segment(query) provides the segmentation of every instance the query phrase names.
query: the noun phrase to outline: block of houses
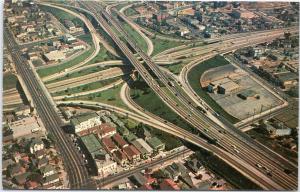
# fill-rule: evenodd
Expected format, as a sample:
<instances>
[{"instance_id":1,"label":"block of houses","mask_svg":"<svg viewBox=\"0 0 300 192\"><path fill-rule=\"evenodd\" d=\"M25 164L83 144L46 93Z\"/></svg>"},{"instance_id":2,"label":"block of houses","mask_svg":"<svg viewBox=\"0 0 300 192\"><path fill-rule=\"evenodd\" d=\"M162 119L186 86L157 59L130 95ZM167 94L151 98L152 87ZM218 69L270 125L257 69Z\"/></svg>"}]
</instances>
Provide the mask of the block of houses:
<instances>
[{"instance_id":1,"label":"block of houses","mask_svg":"<svg viewBox=\"0 0 300 192\"><path fill-rule=\"evenodd\" d=\"M157 152L159 151L163 151L165 148L165 144L160 141L157 137L153 137L147 140L146 141L153 150Z\"/></svg>"},{"instance_id":2,"label":"block of houses","mask_svg":"<svg viewBox=\"0 0 300 192\"><path fill-rule=\"evenodd\" d=\"M119 164L120 165L124 167L127 163L128 165L128 161L127 157L122 151L118 150L114 152L113 155L114 158Z\"/></svg>"},{"instance_id":3,"label":"block of houses","mask_svg":"<svg viewBox=\"0 0 300 192\"><path fill-rule=\"evenodd\" d=\"M116 135L116 128L111 126L109 123L104 123L99 126L98 136L101 140L101 138L110 137L114 135L115 133Z\"/></svg>"},{"instance_id":4,"label":"block of houses","mask_svg":"<svg viewBox=\"0 0 300 192\"><path fill-rule=\"evenodd\" d=\"M131 142L132 144L133 145L140 151L142 158L146 159L147 158L153 153L153 149L142 139L141 138L137 139Z\"/></svg>"},{"instance_id":5,"label":"block of houses","mask_svg":"<svg viewBox=\"0 0 300 192\"><path fill-rule=\"evenodd\" d=\"M30 152L32 154L36 154L34 153L40 150L44 149L44 144L42 140L37 138L33 138L30 144L30 148L29 146Z\"/></svg>"},{"instance_id":6,"label":"block of houses","mask_svg":"<svg viewBox=\"0 0 300 192\"><path fill-rule=\"evenodd\" d=\"M102 142L104 147L108 153L114 153L112 152L117 151L118 148L117 147L110 137L106 137L102 139Z\"/></svg>"},{"instance_id":7,"label":"block of houses","mask_svg":"<svg viewBox=\"0 0 300 192\"><path fill-rule=\"evenodd\" d=\"M114 134L112 138L113 140L117 145L120 149L122 149L128 146L128 143L119 135L121 134L116 133L115 136Z\"/></svg>"},{"instance_id":8,"label":"block of houses","mask_svg":"<svg viewBox=\"0 0 300 192\"><path fill-rule=\"evenodd\" d=\"M95 112L93 113L87 113L72 117L71 121L70 122L74 129L75 134L80 132L94 127L97 126L101 125L101 123L100 116L98 116Z\"/></svg>"},{"instance_id":9,"label":"block of houses","mask_svg":"<svg viewBox=\"0 0 300 192\"><path fill-rule=\"evenodd\" d=\"M39 183L35 181L28 180L25 184L25 189L27 189L31 190L35 189L39 187Z\"/></svg>"},{"instance_id":10,"label":"block of houses","mask_svg":"<svg viewBox=\"0 0 300 192\"><path fill-rule=\"evenodd\" d=\"M124 146L123 151L127 157L131 164L132 163L137 163L135 162L140 161L140 152L132 145L130 145L125 147Z\"/></svg>"}]
</instances>

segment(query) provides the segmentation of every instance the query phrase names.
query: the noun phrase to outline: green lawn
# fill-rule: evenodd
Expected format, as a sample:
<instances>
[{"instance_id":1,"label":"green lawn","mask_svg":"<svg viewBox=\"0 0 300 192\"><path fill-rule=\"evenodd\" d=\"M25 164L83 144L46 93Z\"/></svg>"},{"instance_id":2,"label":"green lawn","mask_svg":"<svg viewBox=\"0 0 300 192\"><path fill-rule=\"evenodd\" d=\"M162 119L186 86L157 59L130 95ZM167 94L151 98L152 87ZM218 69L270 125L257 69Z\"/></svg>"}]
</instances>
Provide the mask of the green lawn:
<instances>
[{"instance_id":1,"label":"green lawn","mask_svg":"<svg viewBox=\"0 0 300 192\"><path fill-rule=\"evenodd\" d=\"M112 60L116 60L118 58L116 57L108 51L104 48L106 47L101 46L100 50L96 57L95 57L90 61L87 63L87 65L101 62L106 61Z\"/></svg>"},{"instance_id":2,"label":"green lawn","mask_svg":"<svg viewBox=\"0 0 300 192\"><path fill-rule=\"evenodd\" d=\"M94 52L95 48L93 45L92 45L90 49L84 52L78 56L69 61L62 64L47 68L45 68L37 70L37 72L41 78L47 76L60 72L77 64L83 61L87 58ZM92 38L90 34L85 34L77 37L79 38L86 41L87 43L91 43L92 42Z\"/></svg>"},{"instance_id":3,"label":"green lawn","mask_svg":"<svg viewBox=\"0 0 300 192\"><path fill-rule=\"evenodd\" d=\"M67 88L65 91L61 91L53 93L52 96L56 96L69 95L71 94L83 92L97 89L113 83L122 78L120 77L113 77L115 78L107 79L103 80L87 84L76 87L71 88Z\"/></svg>"},{"instance_id":4,"label":"green lawn","mask_svg":"<svg viewBox=\"0 0 300 192\"><path fill-rule=\"evenodd\" d=\"M54 83L57 82L68 79L73 78L79 77L82 76L93 73L108 69L109 68L112 66L103 66L105 67L98 66L94 66L96 67L92 67L85 69L81 70L76 72L70 73L64 76L57 79L51 80L52 81L47 81L46 84Z\"/></svg>"},{"instance_id":5,"label":"green lawn","mask_svg":"<svg viewBox=\"0 0 300 192\"><path fill-rule=\"evenodd\" d=\"M5 75L4 73L3 80L3 90L7 90L9 89L16 88L18 81L17 77L14 74L10 73L6 73Z\"/></svg>"},{"instance_id":6,"label":"green lawn","mask_svg":"<svg viewBox=\"0 0 300 192\"><path fill-rule=\"evenodd\" d=\"M154 114L175 124L182 128L195 133L195 129L190 125L183 119L178 115L164 103L161 100L148 86L145 82L137 81L135 81L133 85L134 88L131 89L131 96L136 103L146 110L153 113Z\"/></svg>"},{"instance_id":7,"label":"green lawn","mask_svg":"<svg viewBox=\"0 0 300 192\"><path fill-rule=\"evenodd\" d=\"M147 52L147 44L143 37L128 24L124 22L122 24L124 28L128 33L131 37L131 38L135 40L139 47L145 52Z\"/></svg>"},{"instance_id":8,"label":"green lawn","mask_svg":"<svg viewBox=\"0 0 300 192\"><path fill-rule=\"evenodd\" d=\"M154 56L159 53L168 49L176 47L184 44L185 43L172 41L159 39L156 36L155 38L151 38L151 40L153 43L154 49L152 55L153 56Z\"/></svg>"},{"instance_id":9,"label":"green lawn","mask_svg":"<svg viewBox=\"0 0 300 192\"><path fill-rule=\"evenodd\" d=\"M196 93L202 98L204 99L206 103L210 106L217 112L225 118L232 123L235 123L239 121L239 120L229 114L219 105L210 97L205 89L200 87L200 83L199 82L201 77L204 72L212 68L223 66L228 64L230 63L221 56L217 56L215 57L205 61L204 62L197 65L188 73L188 81L191 86Z\"/></svg>"},{"instance_id":10,"label":"green lawn","mask_svg":"<svg viewBox=\"0 0 300 192\"><path fill-rule=\"evenodd\" d=\"M130 7L131 8L126 9L124 12L124 13L126 16L130 16L138 14L138 12L134 9Z\"/></svg>"},{"instance_id":11,"label":"green lawn","mask_svg":"<svg viewBox=\"0 0 300 192\"><path fill-rule=\"evenodd\" d=\"M107 104L125 109L129 109L128 108L122 101L119 95L121 88L122 84L118 85L113 88L100 92L82 96L70 98L63 99L66 100L82 100L98 102Z\"/></svg>"},{"instance_id":12,"label":"green lawn","mask_svg":"<svg viewBox=\"0 0 300 192\"><path fill-rule=\"evenodd\" d=\"M119 10L124 7L128 5L128 3L124 3L126 4L120 4L114 7L117 9L118 10Z\"/></svg>"},{"instance_id":13,"label":"green lawn","mask_svg":"<svg viewBox=\"0 0 300 192\"><path fill-rule=\"evenodd\" d=\"M65 25L64 20L71 20L74 24L74 25L78 27L81 26L79 27L84 27L85 25L83 21L82 21L78 18L62 10L55 8L41 5L40 8L45 11L48 12L49 12L55 16L63 25Z\"/></svg>"}]
</instances>

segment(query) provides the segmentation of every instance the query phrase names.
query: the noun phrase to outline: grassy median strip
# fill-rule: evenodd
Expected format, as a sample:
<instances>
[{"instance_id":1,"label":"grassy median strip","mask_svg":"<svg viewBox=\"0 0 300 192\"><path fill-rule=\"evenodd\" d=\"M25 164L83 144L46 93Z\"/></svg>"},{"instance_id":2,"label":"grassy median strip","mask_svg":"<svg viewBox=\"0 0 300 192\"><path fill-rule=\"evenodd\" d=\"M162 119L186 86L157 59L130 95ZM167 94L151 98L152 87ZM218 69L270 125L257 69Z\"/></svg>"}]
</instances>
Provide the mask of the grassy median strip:
<instances>
[{"instance_id":1,"label":"grassy median strip","mask_svg":"<svg viewBox=\"0 0 300 192\"><path fill-rule=\"evenodd\" d=\"M37 70L37 72L41 78L47 76L60 72L77 64L83 61L87 58L93 53L95 49L94 45L92 45L92 38L90 34L85 34L77 37L83 40L89 44L91 43L91 47L90 49L85 51L81 54L77 56L69 61L65 62L61 64L50 67Z\"/></svg>"},{"instance_id":2,"label":"grassy median strip","mask_svg":"<svg viewBox=\"0 0 300 192\"><path fill-rule=\"evenodd\" d=\"M176 47L184 44L183 42L173 41L161 39L159 39L156 37L152 38L150 38L153 43L154 49L152 55L153 56L154 56L159 53L168 49Z\"/></svg>"},{"instance_id":3,"label":"grassy median strip","mask_svg":"<svg viewBox=\"0 0 300 192\"><path fill-rule=\"evenodd\" d=\"M224 59L224 57L218 55L213 58L212 58L201 63L192 68L188 74L188 81L194 91L211 107L217 112L225 118L232 123L237 123L239 120L228 113L219 105L218 106L217 102L212 99L204 88L202 88L199 82L201 77L204 72L210 69L221 66L228 65L229 63L228 61Z\"/></svg>"},{"instance_id":4,"label":"grassy median strip","mask_svg":"<svg viewBox=\"0 0 300 192\"><path fill-rule=\"evenodd\" d=\"M128 108L122 101L120 97L120 92L122 85L121 83L120 85L114 86L114 87L104 91L99 92L86 95L82 96L75 97L63 99L63 100L67 101L68 100L81 100L97 102L103 103L118 107L125 109L129 109Z\"/></svg>"},{"instance_id":5,"label":"grassy median strip","mask_svg":"<svg viewBox=\"0 0 300 192\"><path fill-rule=\"evenodd\" d=\"M148 47L146 42L142 36L128 24L127 23L123 21L122 24L124 29L128 32L129 36L131 36L131 38L135 40L138 46L145 52L147 52L147 49Z\"/></svg>"},{"instance_id":6,"label":"grassy median strip","mask_svg":"<svg viewBox=\"0 0 300 192\"><path fill-rule=\"evenodd\" d=\"M115 77L113 78L107 79L99 81L86 84L71 88L67 88L66 90L62 91L56 92L52 94L51 95L55 97L56 96L69 95L82 92L93 90L103 87L107 85L109 85L115 82L120 79L122 78L120 77Z\"/></svg>"},{"instance_id":7,"label":"grassy median strip","mask_svg":"<svg viewBox=\"0 0 300 192\"><path fill-rule=\"evenodd\" d=\"M116 57L108 51L106 51L108 50L104 48L106 47L101 46L99 53L95 56L97 57L95 57L87 63L87 65L101 62L106 61L112 60L116 60L118 58Z\"/></svg>"},{"instance_id":8,"label":"grassy median strip","mask_svg":"<svg viewBox=\"0 0 300 192\"><path fill-rule=\"evenodd\" d=\"M69 73L66 75L57 79L51 80L52 81L47 81L46 84L54 83L57 82L69 79L78 77L87 75L93 73L94 73L105 70L110 68L112 66L102 66L104 67L98 66L94 66L96 67L92 67L78 71L77 72Z\"/></svg>"},{"instance_id":9,"label":"grassy median strip","mask_svg":"<svg viewBox=\"0 0 300 192\"><path fill-rule=\"evenodd\" d=\"M170 122L191 132L195 132L195 129L190 125L183 119L178 115L163 102L148 86L145 82L141 81L135 81L132 86L131 92L131 96L134 101L140 106L146 110Z\"/></svg>"}]
</instances>

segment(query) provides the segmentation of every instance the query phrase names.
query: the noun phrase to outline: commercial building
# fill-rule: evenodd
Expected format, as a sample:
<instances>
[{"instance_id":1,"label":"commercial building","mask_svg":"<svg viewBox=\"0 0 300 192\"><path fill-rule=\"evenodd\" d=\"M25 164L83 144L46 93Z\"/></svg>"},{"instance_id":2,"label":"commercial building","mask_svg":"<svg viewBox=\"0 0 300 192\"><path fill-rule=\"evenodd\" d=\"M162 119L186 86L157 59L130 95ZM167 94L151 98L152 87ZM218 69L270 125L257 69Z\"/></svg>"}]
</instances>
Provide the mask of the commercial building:
<instances>
[{"instance_id":1,"label":"commercial building","mask_svg":"<svg viewBox=\"0 0 300 192\"><path fill-rule=\"evenodd\" d=\"M105 158L106 153L107 154L102 147L102 146L99 141L94 134L91 134L81 137L80 138L84 146L85 150L90 157L90 158L92 161L96 158L101 159Z\"/></svg>"},{"instance_id":2,"label":"commercial building","mask_svg":"<svg viewBox=\"0 0 300 192\"><path fill-rule=\"evenodd\" d=\"M12 122L8 124L10 130L11 129L13 133L13 139L17 139L21 137L32 136L40 134L44 134L46 131L44 127L39 118L35 117L28 117Z\"/></svg>"},{"instance_id":3,"label":"commercial building","mask_svg":"<svg viewBox=\"0 0 300 192\"><path fill-rule=\"evenodd\" d=\"M143 139L139 138L140 139L137 139L132 142L131 143L140 151L142 158L146 158L145 159L149 157L153 152L153 150Z\"/></svg>"},{"instance_id":4,"label":"commercial building","mask_svg":"<svg viewBox=\"0 0 300 192\"><path fill-rule=\"evenodd\" d=\"M266 128L270 135L270 137L275 137L286 136L290 135L292 131L291 128L284 126L282 123L276 124L274 126L269 123L266 123Z\"/></svg>"},{"instance_id":5,"label":"commercial building","mask_svg":"<svg viewBox=\"0 0 300 192\"><path fill-rule=\"evenodd\" d=\"M57 50L53 50L55 51L52 51L43 55L45 60L48 62L49 61L61 61L65 59L66 58L65 54L61 51Z\"/></svg>"},{"instance_id":6,"label":"commercial building","mask_svg":"<svg viewBox=\"0 0 300 192\"><path fill-rule=\"evenodd\" d=\"M279 83L282 88L289 88L294 86L297 85L298 81L298 75L295 75L297 74L290 72L286 72L288 73L284 73L276 74L275 77L277 79Z\"/></svg>"},{"instance_id":7,"label":"commercial building","mask_svg":"<svg viewBox=\"0 0 300 192\"><path fill-rule=\"evenodd\" d=\"M77 133L78 133L85 130L92 128L96 126L101 125L101 123L100 116L99 116L95 113L86 113L84 114L83 114L73 117L70 122L71 124L74 128L74 132Z\"/></svg>"},{"instance_id":8,"label":"commercial building","mask_svg":"<svg viewBox=\"0 0 300 192\"><path fill-rule=\"evenodd\" d=\"M100 160L96 159L96 164L98 172L98 176L99 175L103 177L113 173L117 171L117 163L111 160L108 154L107 154L105 159L104 160Z\"/></svg>"}]
</instances>

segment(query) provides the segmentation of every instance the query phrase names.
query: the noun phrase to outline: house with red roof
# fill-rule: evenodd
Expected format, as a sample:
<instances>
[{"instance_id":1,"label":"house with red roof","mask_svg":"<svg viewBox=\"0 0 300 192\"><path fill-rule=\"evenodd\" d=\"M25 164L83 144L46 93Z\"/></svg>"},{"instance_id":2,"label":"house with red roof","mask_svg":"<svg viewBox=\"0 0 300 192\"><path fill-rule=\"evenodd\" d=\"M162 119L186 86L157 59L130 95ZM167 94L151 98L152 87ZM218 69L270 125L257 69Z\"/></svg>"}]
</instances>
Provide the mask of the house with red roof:
<instances>
[{"instance_id":1,"label":"house with red roof","mask_svg":"<svg viewBox=\"0 0 300 192\"><path fill-rule=\"evenodd\" d=\"M117 151L117 147L110 137L106 137L102 139L102 143L105 149L108 153L114 153L112 152Z\"/></svg>"},{"instance_id":2,"label":"house with red roof","mask_svg":"<svg viewBox=\"0 0 300 192\"><path fill-rule=\"evenodd\" d=\"M141 153L132 145L128 146L127 146L123 148L123 151L131 163L137 163L135 162L140 161L140 157Z\"/></svg>"},{"instance_id":3,"label":"house with red roof","mask_svg":"<svg viewBox=\"0 0 300 192\"><path fill-rule=\"evenodd\" d=\"M112 138L120 149L124 149L123 148L128 146L128 144L117 132Z\"/></svg>"},{"instance_id":4,"label":"house with red roof","mask_svg":"<svg viewBox=\"0 0 300 192\"><path fill-rule=\"evenodd\" d=\"M114 135L115 133L116 135L116 128L107 123L104 123L100 125L99 128L98 132L98 136L101 140L101 138L110 137Z\"/></svg>"},{"instance_id":5,"label":"house with red roof","mask_svg":"<svg viewBox=\"0 0 300 192\"><path fill-rule=\"evenodd\" d=\"M178 186L173 180L169 179L164 179L160 184L160 189L163 190L180 190L180 188Z\"/></svg>"},{"instance_id":6,"label":"house with red roof","mask_svg":"<svg viewBox=\"0 0 300 192\"><path fill-rule=\"evenodd\" d=\"M137 189L139 190L153 190L152 186L148 184L146 184L142 185L142 186Z\"/></svg>"},{"instance_id":7,"label":"house with red roof","mask_svg":"<svg viewBox=\"0 0 300 192\"><path fill-rule=\"evenodd\" d=\"M113 156L114 158L118 163L119 164L122 166L126 166L124 165L128 164L128 160L127 157L122 151L118 150L114 152L113 151Z\"/></svg>"}]
</instances>

